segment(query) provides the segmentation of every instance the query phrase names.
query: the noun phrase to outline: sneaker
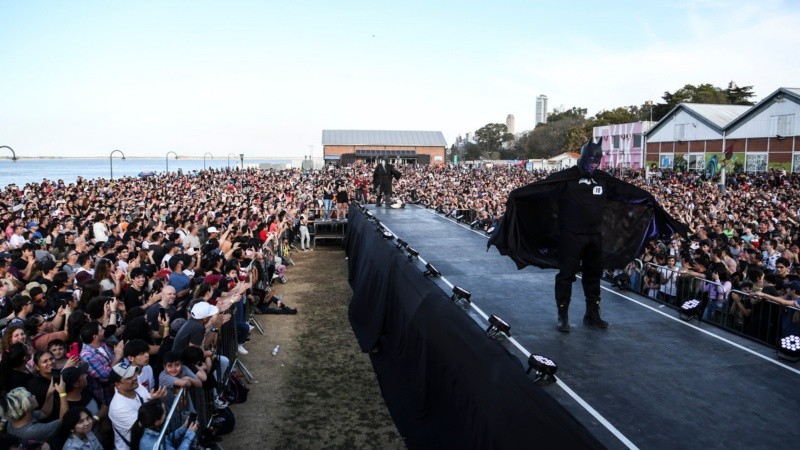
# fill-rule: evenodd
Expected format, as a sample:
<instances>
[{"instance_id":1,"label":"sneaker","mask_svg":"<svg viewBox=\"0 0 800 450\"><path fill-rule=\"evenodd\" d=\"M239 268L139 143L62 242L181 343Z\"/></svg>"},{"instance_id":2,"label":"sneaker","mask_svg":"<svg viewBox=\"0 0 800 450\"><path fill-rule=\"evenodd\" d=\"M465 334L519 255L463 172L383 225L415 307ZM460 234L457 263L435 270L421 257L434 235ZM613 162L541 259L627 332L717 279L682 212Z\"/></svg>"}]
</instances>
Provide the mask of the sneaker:
<instances>
[{"instance_id":1,"label":"sneaker","mask_svg":"<svg viewBox=\"0 0 800 450\"><path fill-rule=\"evenodd\" d=\"M224 409L228 406L228 402L224 400L221 396L218 396L214 399L213 404L214 408L219 409Z\"/></svg>"},{"instance_id":2,"label":"sneaker","mask_svg":"<svg viewBox=\"0 0 800 450\"><path fill-rule=\"evenodd\" d=\"M245 355L249 353L244 347L242 344L239 344L237 348L237 352L240 354Z\"/></svg>"}]
</instances>

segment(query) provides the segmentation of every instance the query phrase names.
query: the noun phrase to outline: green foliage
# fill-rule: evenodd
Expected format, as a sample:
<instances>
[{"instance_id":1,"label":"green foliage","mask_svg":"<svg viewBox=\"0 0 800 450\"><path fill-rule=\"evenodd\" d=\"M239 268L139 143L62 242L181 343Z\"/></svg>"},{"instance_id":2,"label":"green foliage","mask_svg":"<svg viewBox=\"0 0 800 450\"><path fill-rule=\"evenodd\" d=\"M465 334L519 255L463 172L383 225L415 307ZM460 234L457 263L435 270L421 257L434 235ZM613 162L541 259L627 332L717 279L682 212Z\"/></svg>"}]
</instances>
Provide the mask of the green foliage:
<instances>
[{"instance_id":1,"label":"green foliage","mask_svg":"<svg viewBox=\"0 0 800 450\"><path fill-rule=\"evenodd\" d=\"M574 107L568 110L555 112L549 117L547 123L540 124L529 134L525 144L525 157L538 159L543 158L548 158L567 151L572 151L579 147L588 137L582 127L586 122L586 109Z\"/></svg>"},{"instance_id":2,"label":"green foliage","mask_svg":"<svg viewBox=\"0 0 800 450\"><path fill-rule=\"evenodd\" d=\"M738 105L753 105L754 103L752 100L755 95L753 91L753 86L738 87L735 82L731 82L726 92L729 104Z\"/></svg>"},{"instance_id":3,"label":"green foliage","mask_svg":"<svg viewBox=\"0 0 800 450\"><path fill-rule=\"evenodd\" d=\"M500 152L500 159L510 160L514 160L525 159L525 145L527 141L530 132L524 132L515 138L511 145L503 148Z\"/></svg>"},{"instance_id":4,"label":"green foliage","mask_svg":"<svg viewBox=\"0 0 800 450\"><path fill-rule=\"evenodd\" d=\"M482 154L487 157L492 153L498 153L502 150L503 143L511 141L514 139L513 134L509 133L505 124L495 123L490 123L475 131L475 140Z\"/></svg>"},{"instance_id":5,"label":"green foliage","mask_svg":"<svg viewBox=\"0 0 800 450\"><path fill-rule=\"evenodd\" d=\"M656 121L660 120L673 108L681 103L727 104L744 105L750 105L754 104L752 99L756 94L752 91L753 86L738 87L735 82L731 82L726 90L707 83L696 86L691 84L687 84L682 88L672 93L666 90L662 98L664 102L653 106L653 120Z\"/></svg>"},{"instance_id":6,"label":"green foliage","mask_svg":"<svg viewBox=\"0 0 800 450\"><path fill-rule=\"evenodd\" d=\"M472 142L468 142L464 144L464 160L476 160L480 159L481 153L479 146Z\"/></svg>"},{"instance_id":7,"label":"green foliage","mask_svg":"<svg viewBox=\"0 0 800 450\"><path fill-rule=\"evenodd\" d=\"M679 154L675 156L673 163L673 167L674 171L679 172L686 172L688 169L688 161L685 159L683 154Z\"/></svg>"}]
</instances>

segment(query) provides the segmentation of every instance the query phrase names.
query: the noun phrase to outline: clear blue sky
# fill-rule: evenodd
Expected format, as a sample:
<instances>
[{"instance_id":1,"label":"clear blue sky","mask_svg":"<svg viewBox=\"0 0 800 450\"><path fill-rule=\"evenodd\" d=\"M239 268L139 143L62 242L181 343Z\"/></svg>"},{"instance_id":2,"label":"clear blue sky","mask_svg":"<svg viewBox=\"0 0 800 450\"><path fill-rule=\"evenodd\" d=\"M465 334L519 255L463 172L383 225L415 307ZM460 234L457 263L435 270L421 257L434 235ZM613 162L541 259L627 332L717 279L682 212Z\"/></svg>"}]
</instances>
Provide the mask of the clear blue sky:
<instances>
[{"instance_id":1,"label":"clear blue sky","mask_svg":"<svg viewBox=\"0 0 800 450\"><path fill-rule=\"evenodd\" d=\"M533 128L535 96L546 93L551 107L586 107L590 113L656 99L689 83L752 85L760 98L780 87L800 87L800 1L676 1L672 2L518 1L511 2L429 1L77 1L0 0L0 145L9 145L20 155L106 156L117 147L130 156L161 156L172 150L183 156L201 157L207 151L222 159L230 152L262 157L307 155L311 144L316 157L321 155L321 129L440 130L450 144L456 136L515 114L518 131Z\"/></svg>"}]
</instances>

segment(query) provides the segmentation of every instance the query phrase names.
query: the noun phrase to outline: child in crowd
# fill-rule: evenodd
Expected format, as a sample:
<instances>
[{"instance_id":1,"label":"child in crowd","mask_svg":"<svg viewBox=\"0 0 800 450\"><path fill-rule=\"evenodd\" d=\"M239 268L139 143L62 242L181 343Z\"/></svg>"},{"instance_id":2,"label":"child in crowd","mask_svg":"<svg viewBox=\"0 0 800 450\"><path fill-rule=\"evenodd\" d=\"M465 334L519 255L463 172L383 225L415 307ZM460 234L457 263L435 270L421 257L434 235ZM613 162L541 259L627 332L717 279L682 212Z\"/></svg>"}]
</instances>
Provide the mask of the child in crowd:
<instances>
[{"instance_id":1,"label":"child in crowd","mask_svg":"<svg viewBox=\"0 0 800 450\"><path fill-rule=\"evenodd\" d=\"M206 375L204 370L198 370L196 374L189 368L182 364L181 356L178 352L169 351L164 356L164 367L159 377L159 386L166 389L167 393L164 399L164 404L169 408L174 400L175 395L180 387L201 387ZM195 411L190 401L186 410ZM188 402L188 396L186 398Z\"/></svg>"},{"instance_id":2,"label":"child in crowd","mask_svg":"<svg viewBox=\"0 0 800 450\"><path fill-rule=\"evenodd\" d=\"M59 339L54 339L48 343L47 350L52 354L53 358L53 369L63 369L68 359L66 356L66 344L63 340Z\"/></svg>"}]
</instances>

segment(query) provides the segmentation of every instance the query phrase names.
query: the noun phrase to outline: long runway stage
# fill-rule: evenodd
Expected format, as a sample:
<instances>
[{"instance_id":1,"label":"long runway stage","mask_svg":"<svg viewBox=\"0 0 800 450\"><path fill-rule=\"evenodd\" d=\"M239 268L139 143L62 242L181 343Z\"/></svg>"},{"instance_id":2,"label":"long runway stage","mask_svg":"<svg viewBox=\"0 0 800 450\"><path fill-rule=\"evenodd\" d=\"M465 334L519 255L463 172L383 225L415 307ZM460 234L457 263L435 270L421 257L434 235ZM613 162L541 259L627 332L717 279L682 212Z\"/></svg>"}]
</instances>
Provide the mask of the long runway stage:
<instances>
[{"instance_id":1,"label":"long runway stage","mask_svg":"<svg viewBox=\"0 0 800 450\"><path fill-rule=\"evenodd\" d=\"M487 314L496 314L509 323L517 354L524 363L526 351L551 357L558 365L557 382L544 388L608 448L786 449L798 447L800 428L795 425L800 406L800 367L776 360L774 351L709 325L681 321L674 310L627 291L620 291L603 282L602 316L611 324L606 332L582 326L584 303L580 281L574 283L570 315L572 332L564 335L556 330L556 309L553 297L554 271L529 267L519 271L511 260L492 249L486 252L486 236L430 210L410 205L403 209L367 207L384 226L419 252L419 258L434 265L444 277L436 282L449 294L451 283L470 291L473 304Z\"/></svg>"}]
</instances>

